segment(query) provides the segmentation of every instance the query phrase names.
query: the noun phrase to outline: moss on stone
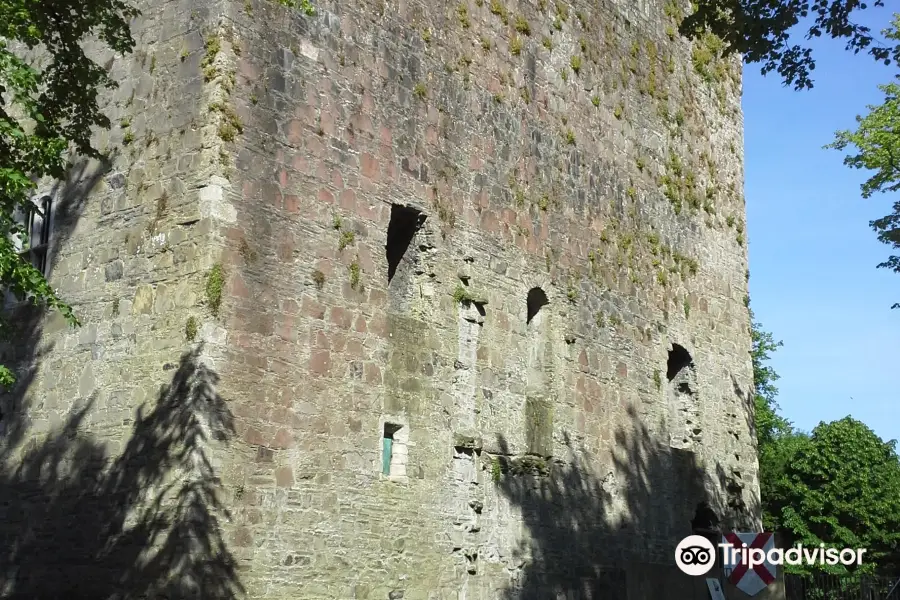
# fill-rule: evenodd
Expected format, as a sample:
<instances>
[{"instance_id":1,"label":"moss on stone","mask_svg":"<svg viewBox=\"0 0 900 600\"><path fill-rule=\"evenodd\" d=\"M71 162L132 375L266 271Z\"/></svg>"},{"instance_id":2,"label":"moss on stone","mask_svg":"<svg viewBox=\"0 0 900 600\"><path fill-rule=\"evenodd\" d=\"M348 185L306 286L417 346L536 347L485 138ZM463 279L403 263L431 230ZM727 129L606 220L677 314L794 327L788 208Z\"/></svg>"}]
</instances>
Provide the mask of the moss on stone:
<instances>
[{"instance_id":1,"label":"moss on stone","mask_svg":"<svg viewBox=\"0 0 900 600\"><path fill-rule=\"evenodd\" d=\"M348 266L350 281L351 288L355 290L359 290L361 283L361 269L360 264L358 258L357 258Z\"/></svg>"},{"instance_id":2,"label":"moss on stone","mask_svg":"<svg viewBox=\"0 0 900 600\"><path fill-rule=\"evenodd\" d=\"M221 49L221 38L217 35L210 35L205 39L204 44L205 51L203 59L201 61L200 66L204 74L204 79L208 82L215 78L216 72L214 62Z\"/></svg>"},{"instance_id":3,"label":"moss on stone","mask_svg":"<svg viewBox=\"0 0 900 600\"><path fill-rule=\"evenodd\" d=\"M524 35L531 35L531 28L529 22L521 15L516 17L515 26L515 30L520 33Z\"/></svg>"},{"instance_id":4,"label":"moss on stone","mask_svg":"<svg viewBox=\"0 0 900 600\"><path fill-rule=\"evenodd\" d=\"M508 24L508 12L504 4L499 0L491 0L490 8L490 12L495 15L500 17L501 20L504 25Z\"/></svg>"},{"instance_id":5,"label":"moss on stone","mask_svg":"<svg viewBox=\"0 0 900 600\"><path fill-rule=\"evenodd\" d=\"M513 475L521 476L526 475L545 477L549 476L550 472L549 466L546 459L542 457L528 455L510 461L508 472Z\"/></svg>"},{"instance_id":6,"label":"moss on stone","mask_svg":"<svg viewBox=\"0 0 900 600\"><path fill-rule=\"evenodd\" d=\"M316 269L312 271L311 277L313 282L319 290L323 289L326 279L324 274L320 269Z\"/></svg>"},{"instance_id":7,"label":"moss on stone","mask_svg":"<svg viewBox=\"0 0 900 600\"><path fill-rule=\"evenodd\" d=\"M494 457L491 462L491 477L493 482L497 483L501 480L503 471L501 461L498 457Z\"/></svg>"},{"instance_id":8,"label":"moss on stone","mask_svg":"<svg viewBox=\"0 0 900 600\"><path fill-rule=\"evenodd\" d=\"M522 48L522 41L520 37L514 34L510 39L509 46L510 53L516 56L520 55Z\"/></svg>"},{"instance_id":9,"label":"moss on stone","mask_svg":"<svg viewBox=\"0 0 900 600\"><path fill-rule=\"evenodd\" d=\"M727 68L721 60L721 55L725 47L723 40L711 32L707 32L694 42L691 58L694 69L705 82L712 84L720 81L726 74Z\"/></svg>"},{"instance_id":10,"label":"moss on stone","mask_svg":"<svg viewBox=\"0 0 900 600\"><path fill-rule=\"evenodd\" d=\"M205 289L206 299L211 312L214 316L218 316L220 309L222 300L226 277L225 271L221 263L217 263L212 267L207 276Z\"/></svg>"},{"instance_id":11,"label":"moss on stone","mask_svg":"<svg viewBox=\"0 0 900 600\"><path fill-rule=\"evenodd\" d=\"M199 328L198 322L195 316L191 316L186 320L185 331L185 336L188 341L195 341Z\"/></svg>"},{"instance_id":12,"label":"moss on stone","mask_svg":"<svg viewBox=\"0 0 900 600\"><path fill-rule=\"evenodd\" d=\"M355 242L355 235L353 231L344 230L340 233L338 245L338 250L342 251Z\"/></svg>"}]
</instances>

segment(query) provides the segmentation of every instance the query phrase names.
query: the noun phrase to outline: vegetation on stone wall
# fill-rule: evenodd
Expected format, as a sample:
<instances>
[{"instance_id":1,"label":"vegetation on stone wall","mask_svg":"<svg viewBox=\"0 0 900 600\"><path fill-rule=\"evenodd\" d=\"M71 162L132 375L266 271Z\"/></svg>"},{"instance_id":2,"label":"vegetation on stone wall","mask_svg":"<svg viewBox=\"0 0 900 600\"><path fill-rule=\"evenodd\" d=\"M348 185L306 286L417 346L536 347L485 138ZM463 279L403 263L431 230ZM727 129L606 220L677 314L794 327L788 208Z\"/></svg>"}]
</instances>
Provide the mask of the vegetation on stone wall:
<instances>
[{"instance_id":1,"label":"vegetation on stone wall","mask_svg":"<svg viewBox=\"0 0 900 600\"><path fill-rule=\"evenodd\" d=\"M326 279L325 275L320 269L314 269L311 275L311 278L318 290L322 290L324 286Z\"/></svg>"},{"instance_id":2,"label":"vegetation on stone wall","mask_svg":"<svg viewBox=\"0 0 900 600\"><path fill-rule=\"evenodd\" d=\"M343 220L339 214L333 214L332 228L338 233L338 251L341 252L355 242L355 233L351 230L345 229Z\"/></svg>"},{"instance_id":3,"label":"vegetation on stone wall","mask_svg":"<svg viewBox=\"0 0 900 600\"><path fill-rule=\"evenodd\" d=\"M207 304L211 312L214 316L218 316L220 310L225 283L225 272L221 263L217 263L211 269L207 275L205 289Z\"/></svg>"},{"instance_id":4,"label":"vegetation on stone wall","mask_svg":"<svg viewBox=\"0 0 900 600\"><path fill-rule=\"evenodd\" d=\"M460 282L458 282L452 293L452 297L455 303L460 304L467 307L473 304L482 305L487 304L487 299L484 295L477 293L467 286Z\"/></svg>"},{"instance_id":5,"label":"vegetation on stone wall","mask_svg":"<svg viewBox=\"0 0 900 600\"><path fill-rule=\"evenodd\" d=\"M722 171L711 158L716 148L702 149L700 163L694 164L698 152L691 141L702 137L702 112L687 80L677 76L675 52L657 40L645 38L632 39L624 56L620 56L624 35L614 24L605 23L602 39L609 56L596 52L586 35L579 38L580 51L566 57L568 64L558 72L564 84L573 74L590 78L598 76L590 65L612 60L600 73L621 72L621 88L612 104L614 89L603 83L604 96L594 94L588 97L592 105L599 108L606 100L614 118L630 123L644 112L634 101L634 93L653 99L660 117L670 125L672 137L664 159L665 171L658 181L660 195L668 198L676 215L690 207L690 215L702 214L708 227L720 226L725 217L717 218L716 204L739 198L730 185L735 173ZM637 286L661 286L687 317L692 309L677 287L700 268L696 261L660 244L658 236L639 213L639 204L648 193L660 157L638 148L633 162L638 175L630 180L625 190L627 218L621 220L613 241L609 244L610 231L604 231L600 238L604 243L589 252L589 274L599 285L600 265L614 265ZM698 77L710 83L722 106L729 85L735 82L735 71L723 55L721 40L709 32L700 43L694 45L694 65ZM565 204L568 190L564 187L552 195L555 205L548 202L551 196L540 192L534 182L521 182L514 173L509 175L509 195L517 208L527 208L529 197L541 212L549 212L551 207ZM556 45L553 39L554 32L579 25L587 32L592 24L583 14L577 24L567 24L567 7L559 2L551 11L556 15L548 33L540 38L541 45L552 53ZM685 16L675 2L665 8L674 32ZM575 129L567 126L567 114L559 117L563 124L562 136L564 144L576 145ZM497 16L508 14L501 2L492 2L490 13ZM547 24L529 22L529 32L538 33ZM744 244L743 231L738 227L734 235L735 243ZM471 28L476 28L475 12L467 12ZM566 293L573 301L578 293L570 286ZM514 224L509 230L525 235L520 226ZM681 90L682 99L673 93L673 88ZM500 77L501 84L506 85L505 77ZM495 99L504 94L493 92ZM649 226L650 236L643 232ZM590 83L585 89L595 89ZM552 261L548 256L548 271ZM560 165L560 174L566 169Z\"/></svg>"},{"instance_id":6,"label":"vegetation on stone wall","mask_svg":"<svg viewBox=\"0 0 900 600\"><path fill-rule=\"evenodd\" d=\"M246 238L242 238L239 245L239 251L245 262L249 264L255 262L258 257L258 253L250 245L247 241Z\"/></svg>"},{"instance_id":7,"label":"vegetation on stone wall","mask_svg":"<svg viewBox=\"0 0 900 600\"><path fill-rule=\"evenodd\" d=\"M199 329L199 325L197 320L195 316L190 316L186 322L185 329L185 336L188 341L194 341L197 335Z\"/></svg>"},{"instance_id":8,"label":"vegetation on stone wall","mask_svg":"<svg viewBox=\"0 0 900 600\"><path fill-rule=\"evenodd\" d=\"M668 38L657 39L632 32L615 15L601 23L594 15L575 10L577 19L570 19L568 3L539 3L537 12L514 15L502 0L468 2L463 0L455 6L453 17L482 50L474 55L457 47L441 48L431 34L434 25L425 18L415 26L423 34L425 54L444 64L448 74L461 73L465 90L472 87L470 68L474 63L496 72L501 90L485 88L481 91L498 106L511 106L511 111L534 102L531 84L521 85L521 57L527 53L545 62L544 67L549 86L541 86L545 93L565 101L576 111L580 96L602 111L596 116L602 126L602 118L610 113L626 127L644 126L648 102L670 132L664 151L634 148L644 161L640 178L633 178L626 189L632 211L651 194L658 193L668 197L674 211L680 215L686 206L692 209L685 217L700 217L707 228L722 227L722 219L716 217L717 207L741 200L731 184L741 175L726 164L707 177L694 157L702 151L707 157L725 155L704 132L711 127L702 105L710 96L728 119L737 108L740 64L725 53L723 39L708 29L694 44L688 44L678 33L686 13L676 1L667 3L664 10L669 32ZM561 135L563 144L591 149L598 143L597 133L604 127L573 128L565 123L571 112L558 116L562 123ZM517 207L526 208L526 197L536 198L539 210L549 212L551 205L544 203L533 182L516 182L509 187ZM555 198L564 206L572 191L565 167L559 164L557 173L540 178L560 187ZM664 173L657 190L650 191L649 180L656 176L658 163L673 164L672 155L685 167L682 176ZM447 199L440 197L433 201L443 221L454 213ZM429 100L443 114L447 97L428 91ZM587 95L575 93L581 86L571 87L572 78L583 79ZM506 57L496 55L505 38L510 52ZM507 231L523 236L528 227L510 226ZM567 47L566 56L552 56L557 47ZM578 40L574 49L566 37L555 39L561 34ZM422 97L423 85L412 88L413 94ZM734 236L735 243L744 244L743 233ZM533 42L549 52L536 52ZM498 115L510 113L498 108Z\"/></svg>"},{"instance_id":9,"label":"vegetation on stone wall","mask_svg":"<svg viewBox=\"0 0 900 600\"><path fill-rule=\"evenodd\" d=\"M475 297L469 289L462 285L462 283L458 283L452 294L454 302L461 304L468 305L474 301Z\"/></svg>"},{"instance_id":10,"label":"vegetation on stone wall","mask_svg":"<svg viewBox=\"0 0 900 600\"><path fill-rule=\"evenodd\" d=\"M277 0L278 3L289 8L299 8L302 12L308 16L314 16L316 13L315 8L309 0Z\"/></svg>"},{"instance_id":11,"label":"vegetation on stone wall","mask_svg":"<svg viewBox=\"0 0 900 600\"><path fill-rule=\"evenodd\" d=\"M355 290L359 290L361 285L361 269L359 259L355 258L348 267L350 283L351 288Z\"/></svg>"},{"instance_id":12,"label":"vegetation on stone wall","mask_svg":"<svg viewBox=\"0 0 900 600\"><path fill-rule=\"evenodd\" d=\"M526 455L518 457L495 456L490 459L490 472L491 478L494 483L498 483L506 476L519 477L523 476L542 477L548 477L550 474L550 466L545 458L533 455Z\"/></svg>"},{"instance_id":13,"label":"vegetation on stone wall","mask_svg":"<svg viewBox=\"0 0 900 600\"><path fill-rule=\"evenodd\" d=\"M81 45L90 38L117 54L130 53L135 45L128 22L139 13L134 7L122 0L35 2L24 0L0 1L0 85L5 92L0 99L0 288L8 288L17 298L59 311L72 326L80 324L71 307L60 298L44 277L12 243L13 235L27 241L28 232L14 216L18 210L32 210L32 196L42 178L64 179L72 154L95 158L103 157L90 143L94 128L110 129L110 120L101 111L97 101L98 93L117 86L104 67L87 56ZM0 365L0 386L10 386L15 376L6 366ZM39 63L28 55L38 48L45 54ZM9 334L8 324L0 320L0 337Z\"/></svg>"},{"instance_id":14,"label":"vegetation on stone wall","mask_svg":"<svg viewBox=\"0 0 900 600\"><path fill-rule=\"evenodd\" d=\"M221 38L217 35L209 35L204 41L204 55L201 61L200 66L204 73L204 79L208 82L212 80L216 74L214 63L216 57L221 49Z\"/></svg>"},{"instance_id":15,"label":"vegetation on stone wall","mask_svg":"<svg viewBox=\"0 0 900 600\"><path fill-rule=\"evenodd\" d=\"M697 260L680 252L661 240L659 234L652 230L644 231L635 224L624 225L618 220L613 219L600 235L600 244L594 249L588 252L588 267L590 277L599 284L602 280L602 270L604 266L616 265L638 287L647 287L654 283L667 289L673 282L670 277L675 277L684 283L699 272L699 264Z\"/></svg>"},{"instance_id":16,"label":"vegetation on stone wall","mask_svg":"<svg viewBox=\"0 0 900 600\"><path fill-rule=\"evenodd\" d=\"M222 175L229 179L232 172L232 154L226 146L236 140L244 131L243 122L233 105L231 96L236 84L236 69L234 62L242 53L241 45L234 35L234 30L230 27L226 26L207 31L204 36L204 52L200 64L204 80L211 88L213 100L208 105L208 114L211 122L215 124L218 138L223 143L219 148L214 162L221 170Z\"/></svg>"}]
</instances>

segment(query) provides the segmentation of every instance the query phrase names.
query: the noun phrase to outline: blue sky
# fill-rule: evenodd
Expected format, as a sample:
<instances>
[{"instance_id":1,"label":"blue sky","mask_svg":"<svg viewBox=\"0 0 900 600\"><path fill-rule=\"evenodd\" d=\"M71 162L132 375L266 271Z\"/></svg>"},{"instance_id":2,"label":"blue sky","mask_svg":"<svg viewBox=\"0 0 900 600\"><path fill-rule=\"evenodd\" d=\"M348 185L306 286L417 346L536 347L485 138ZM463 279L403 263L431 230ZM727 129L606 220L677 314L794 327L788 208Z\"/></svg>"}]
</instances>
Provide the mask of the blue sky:
<instances>
[{"instance_id":1,"label":"blue sky","mask_svg":"<svg viewBox=\"0 0 900 600\"><path fill-rule=\"evenodd\" d=\"M870 56L847 53L841 43L823 39L813 46L817 51L813 90L799 92L783 87L776 73L761 77L757 65L745 65L743 106L745 122L746 197L747 201L752 306L757 320L785 344L775 354L771 364L782 377L778 382L781 413L801 429L810 430L821 421L829 421L850 415L864 422L885 439L900 439L898 346L900 342L900 309L890 310L892 303L900 301L900 275L874 267L889 255L891 248L878 242L867 223L890 212L892 201L887 194L863 200L858 189L866 174L843 166L841 153L821 148L832 140L835 129L853 128L855 115L865 113L865 105L881 103L877 84L888 82L897 69L878 64ZM889 21L889 11L872 9L864 22L879 30Z\"/></svg>"}]
</instances>

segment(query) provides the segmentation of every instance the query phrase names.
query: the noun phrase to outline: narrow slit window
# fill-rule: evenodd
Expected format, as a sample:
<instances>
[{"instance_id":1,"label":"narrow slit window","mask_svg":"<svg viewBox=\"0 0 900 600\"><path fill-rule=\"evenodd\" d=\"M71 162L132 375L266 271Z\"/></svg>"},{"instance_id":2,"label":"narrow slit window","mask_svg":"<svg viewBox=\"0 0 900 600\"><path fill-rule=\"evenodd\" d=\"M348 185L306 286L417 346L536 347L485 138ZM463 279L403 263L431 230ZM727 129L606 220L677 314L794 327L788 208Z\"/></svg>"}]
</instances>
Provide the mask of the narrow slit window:
<instances>
[{"instance_id":1,"label":"narrow slit window","mask_svg":"<svg viewBox=\"0 0 900 600\"><path fill-rule=\"evenodd\" d=\"M386 430L383 437L382 466L382 473L385 475L390 475L390 465L392 453L392 446L393 440Z\"/></svg>"},{"instance_id":2,"label":"narrow slit window","mask_svg":"<svg viewBox=\"0 0 900 600\"><path fill-rule=\"evenodd\" d=\"M389 476L393 474L392 463L395 462L395 436L401 428L401 426L385 422L382 437L382 472L385 476Z\"/></svg>"},{"instance_id":3,"label":"narrow slit window","mask_svg":"<svg viewBox=\"0 0 900 600\"><path fill-rule=\"evenodd\" d=\"M31 262L43 274L47 275L47 259L50 239L51 227L51 199L45 196L40 203L40 212L33 211L31 217L30 249L31 255Z\"/></svg>"},{"instance_id":4,"label":"narrow slit window","mask_svg":"<svg viewBox=\"0 0 900 600\"><path fill-rule=\"evenodd\" d=\"M392 280L416 234L426 218L420 211L414 208L400 205L392 204L389 224L387 233L386 256L388 263L388 283Z\"/></svg>"}]
</instances>

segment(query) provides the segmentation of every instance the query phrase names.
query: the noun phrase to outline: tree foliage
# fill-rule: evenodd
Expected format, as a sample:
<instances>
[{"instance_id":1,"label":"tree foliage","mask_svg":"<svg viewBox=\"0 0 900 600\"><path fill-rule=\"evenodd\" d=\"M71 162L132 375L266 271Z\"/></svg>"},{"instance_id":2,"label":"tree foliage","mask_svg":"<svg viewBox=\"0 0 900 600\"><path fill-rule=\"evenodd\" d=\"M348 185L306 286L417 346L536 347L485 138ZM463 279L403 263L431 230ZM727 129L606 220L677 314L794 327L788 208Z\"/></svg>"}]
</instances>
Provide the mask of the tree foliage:
<instances>
[{"instance_id":1,"label":"tree foliage","mask_svg":"<svg viewBox=\"0 0 900 600\"><path fill-rule=\"evenodd\" d=\"M897 573L900 565L900 464L893 441L884 442L866 425L849 417L829 423L822 423L809 434L798 430L778 412L776 380L780 377L768 363L773 352L782 345L757 322L753 321L751 332L753 343L751 353L756 391L755 402L763 523L765 530L779 532L788 546L799 544L817 548L821 542L828 547L867 548L862 568ZM785 565L788 570L801 573L816 570L837 573L847 572L843 565Z\"/></svg>"},{"instance_id":2,"label":"tree foliage","mask_svg":"<svg viewBox=\"0 0 900 600\"><path fill-rule=\"evenodd\" d=\"M877 193L895 193L900 191L900 86L896 81L878 87L885 97L881 104L868 106L868 115L856 117L857 130L841 130L836 133L834 142L825 147L843 151L851 151L844 159L844 164L854 169L862 169L874 172L861 186L862 197L868 198ZM888 245L895 251L900 249L900 199L893 203L891 213L870 222L870 226L876 233L879 240ZM895 15L891 27L884 31L885 37L900 46L900 15ZM900 273L900 256L894 254L877 266ZM893 308L900 308L900 303L894 303Z\"/></svg>"},{"instance_id":3,"label":"tree foliage","mask_svg":"<svg viewBox=\"0 0 900 600\"><path fill-rule=\"evenodd\" d=\"M803 20L804 38L808 40L825 36L845 42L846 49L855 53L864 51L885 64L895 64L900 61L900 47L877 39L870 28L856 23L853 19L869 7L884 7L884 0L875 0L869 4L855 0L696 0L694 10L681 24L682 34L696 38L709 30L724 41L727 53L739 52L749 64L761 64L762 73L778 72L785 84L800 89L813 88L811 74L816 65L811 47L793 42L791 30Z\"/></svg>"},{"instance_id":4,"label":"tree foliage","mask_svg":"<svg viewBox=\"0 0 900 600\"><path fill-rule=\"evenodd\" d=\"M866 425L848 416L840 420L818 425L808 437L796 444L782 475L776 482L771 501L779 510L777 516L782 531L792 543L814 546L824 543L827 547L868 549L862 568L896 574L900 549L900 460L896 454L894 441L884 442ZM846 571L844 566L816 565L817 569L838 573ZM809 565L801 565L798 570L811 569Z\"/></svg>"},{"instance_id":5,"label":"tree foliage","mask_svg":"<svg viewBox=\"0 0 900 600\"><path fill-rule=\"evenodd\" d=\"M761 324L753 320L753 314L751 310L751 318L752 324L751 331L752 345L751 354L755 394L754 401L756 412L756 419L757 439L761 446L773 441L782 434L790 429L790 423L778 414L777 409L776 397L778 393L775 383L779 378L773 367L768 364L772 353L784 344L780 341L775 342L772 334L763 330Z\"/></svg>"},{"instance_id":6,"label":"tree foliage","mask_svg":"<svg viewBox=\"0 0 900 600\"><path fill-rule=\"evenodd\" d=\"M776 398L778 391L775 383L780 377L769 363L772 354L784 344L780 341L776 342L772 334L764 330L759 322L755 321L751 309L751 335L752 341L751 356L753 371L755 393L754 397L755 419L759 466L759 477L764 527L769 531L778 529L777 513L780 509L779 505L773 502L778 480L783 474L795 443L802 435L794 430L791 423L780 414Z\"/></svg>"},{"instance_id":7,"label":"tree foliage","mask_svg":"<svg viewBox=\"0 0 900 600\"><path fill-rule=\"evenodd\" d=\"M15 218L16 212L32 210L31 198L39 182L45 178L61 179L65 174L69 159L73 154L100 159L100 154L90 143L95 128L108 128L111 124L98 105L98 93L116 86L105 69L86 54L82 46L90 40L119 53L131 52L134 45L129 22L139 12L122 0L57 0L50 2L35 0L0 0L0 290L7 289L21 300L28 298L36 304L59 310L72 325L79 323L71 308L53 290L42 273L19 254L12 240L15 236L27 243L28 232ZM11 385L14 376L7 367L0 365L0 385ZM9 332L7 326L0 322L0 334Z\"/></svg>"}]
</instances>

